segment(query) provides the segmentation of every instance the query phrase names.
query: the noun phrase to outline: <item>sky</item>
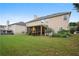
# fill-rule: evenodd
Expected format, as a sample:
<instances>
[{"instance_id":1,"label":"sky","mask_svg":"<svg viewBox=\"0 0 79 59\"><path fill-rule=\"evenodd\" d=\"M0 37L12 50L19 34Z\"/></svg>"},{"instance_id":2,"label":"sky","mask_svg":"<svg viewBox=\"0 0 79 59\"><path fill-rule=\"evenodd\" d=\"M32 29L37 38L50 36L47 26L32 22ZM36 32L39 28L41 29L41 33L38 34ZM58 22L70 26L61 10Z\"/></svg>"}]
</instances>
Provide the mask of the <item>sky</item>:
<instances>
[{"instance_id":1,"label":"sky","mask_svg":"<svg viewBox=\"0 0 79 59\"><path fill-rule=\"evenodd\" d=\"M34 19L34 15L36 15L40 17L43 16L52 14L62 12L67 12L71 11L70 22L75 22L79 21L79 14L75 9L72 3L0 3L0 25L6 25L7 20L11 21L10 22L10 24L23 21L24 22L26 22Z\"/></svg>"}]
</instances>

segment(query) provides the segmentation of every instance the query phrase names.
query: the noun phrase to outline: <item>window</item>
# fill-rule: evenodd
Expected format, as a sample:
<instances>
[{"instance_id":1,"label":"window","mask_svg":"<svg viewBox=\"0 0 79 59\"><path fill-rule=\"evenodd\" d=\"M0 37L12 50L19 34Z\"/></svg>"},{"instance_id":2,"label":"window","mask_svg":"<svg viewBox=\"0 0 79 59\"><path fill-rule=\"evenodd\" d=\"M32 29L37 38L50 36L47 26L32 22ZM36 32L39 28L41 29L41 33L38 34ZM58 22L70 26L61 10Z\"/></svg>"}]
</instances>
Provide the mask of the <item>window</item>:
<instances>
[{"instance_id":1,"label":"window","mask_svg":"<svg viewBox=\"0 0 79 59\"><path fill-rule=\"evenodd\" d=\"M68 16L66 14L64 17L64 20L67 20L68 18Z\"/></svg>"}]
</instances>

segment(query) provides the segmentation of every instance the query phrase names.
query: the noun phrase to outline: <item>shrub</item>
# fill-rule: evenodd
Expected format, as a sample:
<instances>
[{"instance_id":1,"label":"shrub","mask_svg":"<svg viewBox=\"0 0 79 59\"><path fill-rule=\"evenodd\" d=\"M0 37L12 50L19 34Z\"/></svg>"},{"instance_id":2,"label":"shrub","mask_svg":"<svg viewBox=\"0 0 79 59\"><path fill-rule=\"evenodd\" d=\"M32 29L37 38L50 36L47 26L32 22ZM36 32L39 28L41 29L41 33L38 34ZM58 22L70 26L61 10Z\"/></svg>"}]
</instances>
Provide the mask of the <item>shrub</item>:
<instances>
[{"instance_id":1,"label":"shrub","mask_svg":"<svg viewBox=\"0 0 79 59\"><path fill-rule=\"evenodd\" d=\"M77 30L74 28L70 28L70 33L73 34L75 34L73 33Z\"/></svg>"},{"instance_id":2,"label":"shrub","mask_svg":"<svg viewBox=\"0 0 79 59\"><path fill-rule=\"evenodd\" d=\"M51 36L58 37L69 37L71 35L69 31L67 30L59 30L61 31L57 31L59 32Z\"/></svg>"}]
</instances>

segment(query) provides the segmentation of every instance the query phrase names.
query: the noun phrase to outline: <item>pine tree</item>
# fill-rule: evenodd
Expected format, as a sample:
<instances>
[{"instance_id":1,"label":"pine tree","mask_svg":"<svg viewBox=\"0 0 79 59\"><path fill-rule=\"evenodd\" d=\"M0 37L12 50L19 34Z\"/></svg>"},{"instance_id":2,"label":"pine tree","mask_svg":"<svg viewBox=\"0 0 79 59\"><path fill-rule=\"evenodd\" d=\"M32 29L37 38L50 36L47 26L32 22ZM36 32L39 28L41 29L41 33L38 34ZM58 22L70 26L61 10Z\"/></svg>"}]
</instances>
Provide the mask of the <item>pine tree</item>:
<instances>
[{"instance_id":1,"label":"pine tree","mask_svg":"<svg viewBox=\"0 0 79 59\"><path fill-rule=\"evenodd\" d=\"M79 12L79 3L73 3L74 6L77 11Z\"/></svg>"}]
</instances>

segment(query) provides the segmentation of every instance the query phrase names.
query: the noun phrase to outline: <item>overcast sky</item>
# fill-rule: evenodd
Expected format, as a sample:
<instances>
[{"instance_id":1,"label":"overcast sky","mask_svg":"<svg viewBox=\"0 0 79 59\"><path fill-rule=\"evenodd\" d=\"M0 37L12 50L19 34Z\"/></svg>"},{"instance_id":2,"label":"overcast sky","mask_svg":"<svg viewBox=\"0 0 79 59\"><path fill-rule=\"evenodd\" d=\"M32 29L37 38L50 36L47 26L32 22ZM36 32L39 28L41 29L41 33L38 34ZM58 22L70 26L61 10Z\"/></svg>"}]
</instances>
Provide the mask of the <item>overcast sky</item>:
<instances>
[{"instance_id":1,"label":"overcast sky","mask_svg":"<svg viewBox=\"0 0 79 59\"><path fill-rule=\"evenodd\" d=\"M6 3L2 4L4 3L0 3L0 25L3 24L1 25L6 24L7 19L8 21L9 19L10 23L14 23L22 21L25 22L32 20L34 17L34 15L41 16L49 15L52 14L56 13L63 12L71 11L72 13L71 12L70 22L73 21L77 22L78 20L79 22L79 13L75 10L73 5L70 3L71 4L67 3L63 4L65 3L61 4L63 3L59 4L61 3L15 3L17 4L8 3L4 4Z\"/></svg>"}]
</instances>

